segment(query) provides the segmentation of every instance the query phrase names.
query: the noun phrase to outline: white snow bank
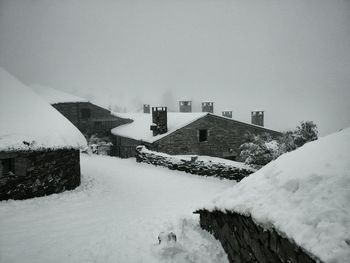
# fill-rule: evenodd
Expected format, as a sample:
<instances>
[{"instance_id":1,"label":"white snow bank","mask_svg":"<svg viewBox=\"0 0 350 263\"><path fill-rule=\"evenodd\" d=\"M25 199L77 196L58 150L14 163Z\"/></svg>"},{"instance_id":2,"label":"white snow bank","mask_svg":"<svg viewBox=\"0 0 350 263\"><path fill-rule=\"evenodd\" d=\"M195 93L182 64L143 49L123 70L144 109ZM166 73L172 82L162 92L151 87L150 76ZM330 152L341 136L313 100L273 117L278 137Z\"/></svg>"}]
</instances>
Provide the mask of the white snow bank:
<instances>
[{"instance_id":1,"label":"white snow bank","mask_svg":"<svg viewBox=\"0 0 350 263\"><path fill-rule=\"evenodd\" d=\"M45 148L78 148L86 146L86 140L76 127L50 105L37 95L29 88L17 80L6 71L0 68L0 151L23 150L33 150Z\"/></svg>"},{"instance_id":2,"label":"white snow bank","mask_svg":"<svg viewBox=\"0 0 350 263\"><path fill-rule=\"evenodd\" d=\"M232 188L223 193L210 204L206 209L232 210L242 214L250 215L260 224L273 227L290 238L325 262L339 263L344 262L349 262L350 256L350 128L309 143L294 151L283 155L260 170L246 178Z\"/></svg>"},{"instance_id":3,"label":"white snow bank","mask_svg":"<svg viewBox=\"0 0 350 263\"><path fill-rule=\"evenodd\" d=\"M134 121L132 123L119 126L115 128L110 131L115 135L117 135L137 140L140 140L151 143L158 140L179 129L191 123L196 120L202 118L209 113L187 113L171 112L167 112L168 124L168 132L157 136L153 136L153 132L150 130L150 126L152 123L152 114L138 113L112 113L117 116L128 119L132 119Z\"/></svg>"},{"instance_id":4,"label":"white snow bank","mask_svg":"<svg viewBox=\"0 0 350 263\"><path fill-rule=\"evenodd\" d=\"M44 86L36 84L30 86L37 94L44 98L48 103L53 104L58 103L79 102L87 102L89 101L85 99L59 90Z\"/></svg>"}]
</instances>

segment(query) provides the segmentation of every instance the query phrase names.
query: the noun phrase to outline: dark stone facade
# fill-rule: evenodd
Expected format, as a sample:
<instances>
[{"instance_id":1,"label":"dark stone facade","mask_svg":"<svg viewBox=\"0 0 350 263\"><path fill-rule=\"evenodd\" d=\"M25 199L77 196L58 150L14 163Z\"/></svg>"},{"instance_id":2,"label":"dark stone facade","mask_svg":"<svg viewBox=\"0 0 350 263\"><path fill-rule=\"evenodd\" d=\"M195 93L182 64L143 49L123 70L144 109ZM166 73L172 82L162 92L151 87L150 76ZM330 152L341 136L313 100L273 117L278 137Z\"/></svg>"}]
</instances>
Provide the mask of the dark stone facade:
<instances>
[{"instance_id":1,"label":"dark stone facade","mask_svg":"<svg viewBox=\"0 0 350 263\"><path fill-rule=\"evenodd\" d=\"M248 124L213 115L206 115L206 116L168 135L153 143L153 149L157 151L167 153L172 155L187 154L205 155L236 160L239 155L239 147L243 142L244 136L246 132L250 132L254 134L270 133L274 138L282 135L278 132ZM207 140L201 142L199 139L199 130L207 130L208 134Z\"/></svg>"},{"instance_id":2,"label":"dark stone facade","mask_svg":"<svg viewBox=\"0 0 350 263\"><path fill-rule=\"evenodd\" d=\"M147 151L144 146L137 146L136 149L136 162L142 162L152 164L157 166L161 166L166 167L172 170L185 171L183 172L204 176L212 176L232 180L239 181L250 174L254 173L254 170L242 169L232 166L221 163L211 162L205 162L198 160L194 158L190 160L175 159L174 157L170 156L163 156L154 152Z\"/></svg>"},{"instance_id":3,"label":"dark stone facade","mask_svg":"<svg viewBox=\"0 0 350 263\"><path fill-rule=\"evenodd\" d=\"M291 240L281 235L273 229L267 230L257 224L249 217L232 212L228 212L200 210L194 213L200 213L200 223L201 227L214 235L221 243L228 256L229 261L233 263L259 262L262 263L277 263L281 262L296 263L310 263L321 262L318 258L312 255L296 244Z\"/></svg>"},{"instance_id":4,"label":"dark stone facade","mask_svg":"<svg viewBox=\"0 0 350 263\"><path fill-rule=\"evenodd\" d=\"M76 102L72 103L61 103L53 104L52 106L68 119L72 123L86 136L84 137L89 137L94 134L100 137L108 137L111 135L110 131L114 128L123 124L130 123L131 120L118 117L111 114L109 110L103 108L93 104L89 102Z\"/></svg>"},{"instance_id":5,"label":"dark stone facade","mask_svg":"<svg viewBox=\"0 0 350 263\"><path fill-rule=\"evenodd\" d=\"M0 152L0 200L15 199L25 199L34 197L38 197L73 189L80 185L80 155L79 150L73 149L61 149L57 150L47 150L26 152ZM8 160L12 160L13 166L10 173L4 173L3 168L3 164Z\"/></svg>"},{"instance_id":6,"label":"dark stone facade","mask_svg":"<svg viewBox=\"0 0 350 263\"><path fill-rule=\"evenodd\" d=\"M261 127L214 115L209 114L175 131L164 137L152 143L147 143L140 141L118 136L113 137L112 141L116 149L112 155L115 155L124 158L132 157L135 156L135 148L131 149L130 147L135 147L138 145L145 145L151 150L162 152L172 155L205 155L236 160L240 153L239 146L243 143L244 135L248 132L255 134L269 133L272 137L276 138L281 135L281 133ZM200 130L207 132L207 140L200 142L199 135Z\"/></svg>"}]
</instances>

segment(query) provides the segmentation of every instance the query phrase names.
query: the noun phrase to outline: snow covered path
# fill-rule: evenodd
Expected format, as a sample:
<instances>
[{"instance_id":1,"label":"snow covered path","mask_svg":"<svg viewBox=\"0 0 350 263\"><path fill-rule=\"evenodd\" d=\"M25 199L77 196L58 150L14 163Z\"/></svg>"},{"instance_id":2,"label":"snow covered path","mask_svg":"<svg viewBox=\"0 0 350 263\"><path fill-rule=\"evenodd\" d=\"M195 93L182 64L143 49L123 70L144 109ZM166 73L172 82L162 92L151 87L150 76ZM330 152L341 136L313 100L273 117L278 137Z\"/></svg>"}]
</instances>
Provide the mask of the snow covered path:
<instances>
[{"instance_id":1,"label":"snow covered path","mask_svg":"<svg viewBox=\"0 0 350 263\"><path fill-rule=\"evenodd\" d=\"M76 190L46 197L20 201L0 201L0 262L115 262L228 262L221 246L210 235L199 228L197 216L192 214L195 208L210 201L216 194L223 191L235 183L231 181L221 181L215 178L208 178L187 174L145 164L136 163L134 159L123 160L111 157L81 155L82 172L83 176L82 185ZM162 231L172 231L177 234L178 242L174 244L157 245L157 236Z\"/></svg>"}]
</instances>

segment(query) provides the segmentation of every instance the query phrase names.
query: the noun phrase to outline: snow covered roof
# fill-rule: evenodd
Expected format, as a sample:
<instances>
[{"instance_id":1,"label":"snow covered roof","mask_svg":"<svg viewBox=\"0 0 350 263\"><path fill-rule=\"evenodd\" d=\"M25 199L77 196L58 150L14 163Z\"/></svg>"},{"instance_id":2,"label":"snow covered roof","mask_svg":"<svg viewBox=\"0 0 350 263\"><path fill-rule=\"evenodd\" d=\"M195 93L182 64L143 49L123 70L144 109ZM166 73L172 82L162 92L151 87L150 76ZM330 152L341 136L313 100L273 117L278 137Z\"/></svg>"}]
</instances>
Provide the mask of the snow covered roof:
<instances>
[{"instance_id":1,"label":"snow covered roof","mask_svg":"<svg viewBox=\"0 0 350 263\"><path fill-rule=\"evenodd\" d=\"M198 119L203 117L208 113L186 113L172 112L167 112L168 123L168 132L157 136L153 136L150 126L152 123L152 114L138 113L115 113L116 116L128 119L132 119L134 121L132 123L123 125L112 129L112 134L121 136L137 140L140 140L151 143L156 141L181 128L189 124Z\"/></svg>"},{"instance_id":2,"label":"snow covered roof","mask_svg":"<svg viewBox=\"0 0 350 263\"><path fill-rule=\"evenodd\" d=\"M0 151L25 150L36 150L44 148L77 148L86 146L86 141L84 137L76 127L72 124L62 115L29 88L16 79L0 67Z\"/></svg>"},{"instance_id":3,"label":"snow covered roof","mask_svg":"<svg viewBox=\"0 0 350 263\"><path fill-rule=\"evenodd\" d=\"M39 95L45 99L45 100L51 104L59 103L78 102L87 102L89 101L85 99L56 89L44 86L38 85L31 85L30 87Z\"/></svg>"},{"instance_id":4,"label":"snow covered roof","mask_svg":"<svg viewBox=\"0 0 350 263\"><path fill-rule=\"evenodd\" d=\"M251 215L255 221L267 227L272 226L278 231L284 234L325 262L331 262L335 263L348 262L350 257L350 128L306 144L302 147L292 152L283 155L260 170L246 178L218 197L206 208L211 210L215 209L235 211L241 214Z\"/></svg>"}]
</instances>

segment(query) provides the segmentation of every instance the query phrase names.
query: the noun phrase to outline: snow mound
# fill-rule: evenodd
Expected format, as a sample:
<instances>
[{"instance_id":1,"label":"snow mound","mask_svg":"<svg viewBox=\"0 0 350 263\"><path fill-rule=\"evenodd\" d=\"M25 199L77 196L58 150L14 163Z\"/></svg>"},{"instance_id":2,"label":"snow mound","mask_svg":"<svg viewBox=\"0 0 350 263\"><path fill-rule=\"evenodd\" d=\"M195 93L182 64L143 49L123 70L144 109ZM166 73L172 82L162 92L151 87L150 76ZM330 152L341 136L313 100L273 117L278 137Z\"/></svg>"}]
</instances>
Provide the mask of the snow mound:
<instances>
[{"instance_id":1,"label":"snow mound","mask_svg":"<svg viewBox=\"0 0 350 263\"><path fill-rule=\"evenodd\" d=\"M86 141L84 137L75 126L51 106L31 90L8 73L4 69L0 68L0 151L25 150L36 150L46 148L78 148L86 146Z\"/></svg>"},{"instance_id":2,"label":"snow mound","mask_svg":"<svg viewBox=\"0 0 350 263\"><path fill-rule=\"evenodd\" d=\"M187 113L171 112L167 112L168 124L168 132L160 135L154 136L150 128L151 123L152 125L152 114L138 113L114 113L116 116L127 119L131 119L134 121L132 123L123 125L112 129L112 134L121 136L137 140L140 140L151 143L156 141L181 128L191 123L196 120L202 118L209 113Z\"/></svg>"},{"instance_id":3,"label":"snow mound","mask_svg":"<svg viewBox=\"0 0 350 263\"><path fill-rule=\"evenodd\" d=\"M44 98L47 102L51 104L60 103L81 102L88 102L88 100L59 90L48 87L36 84L30 86L37 94Z\"/></svg>"},{"instance_id":4,"label":"snow mound","mask_svg":"<svg viewBox=\"0 0 350 263\"><path fill-rule=\"evenodd\" d=\"M196 220L193 219L181 218L174 224L169 224L168 231L174 231L177 235L177 242L163 242L158 245L154 245L152 248L153 255L161 262L167 262L171 263L175 262L188 263L196 262L207 263L228 263L227 256L218 240L217 240L208 232L202 229Z\"/></svg>"},{"instance_id":5,"label":"snow mound","mask_svg":"<svg viewBox=\"0 0 350 263\"><path fill-rule=\"evenodd\" d=\"M251 215L256 222L268 228L272 226L278 231L287 236L325 262L349 262L350 256L350 127L339 132L309 143L294 151L283 155L260 170L244 179L239 183L216 198L206 209L212 210L216 209L224 211L229 210L246 215Z\"/></svg>"}]
</instances>

